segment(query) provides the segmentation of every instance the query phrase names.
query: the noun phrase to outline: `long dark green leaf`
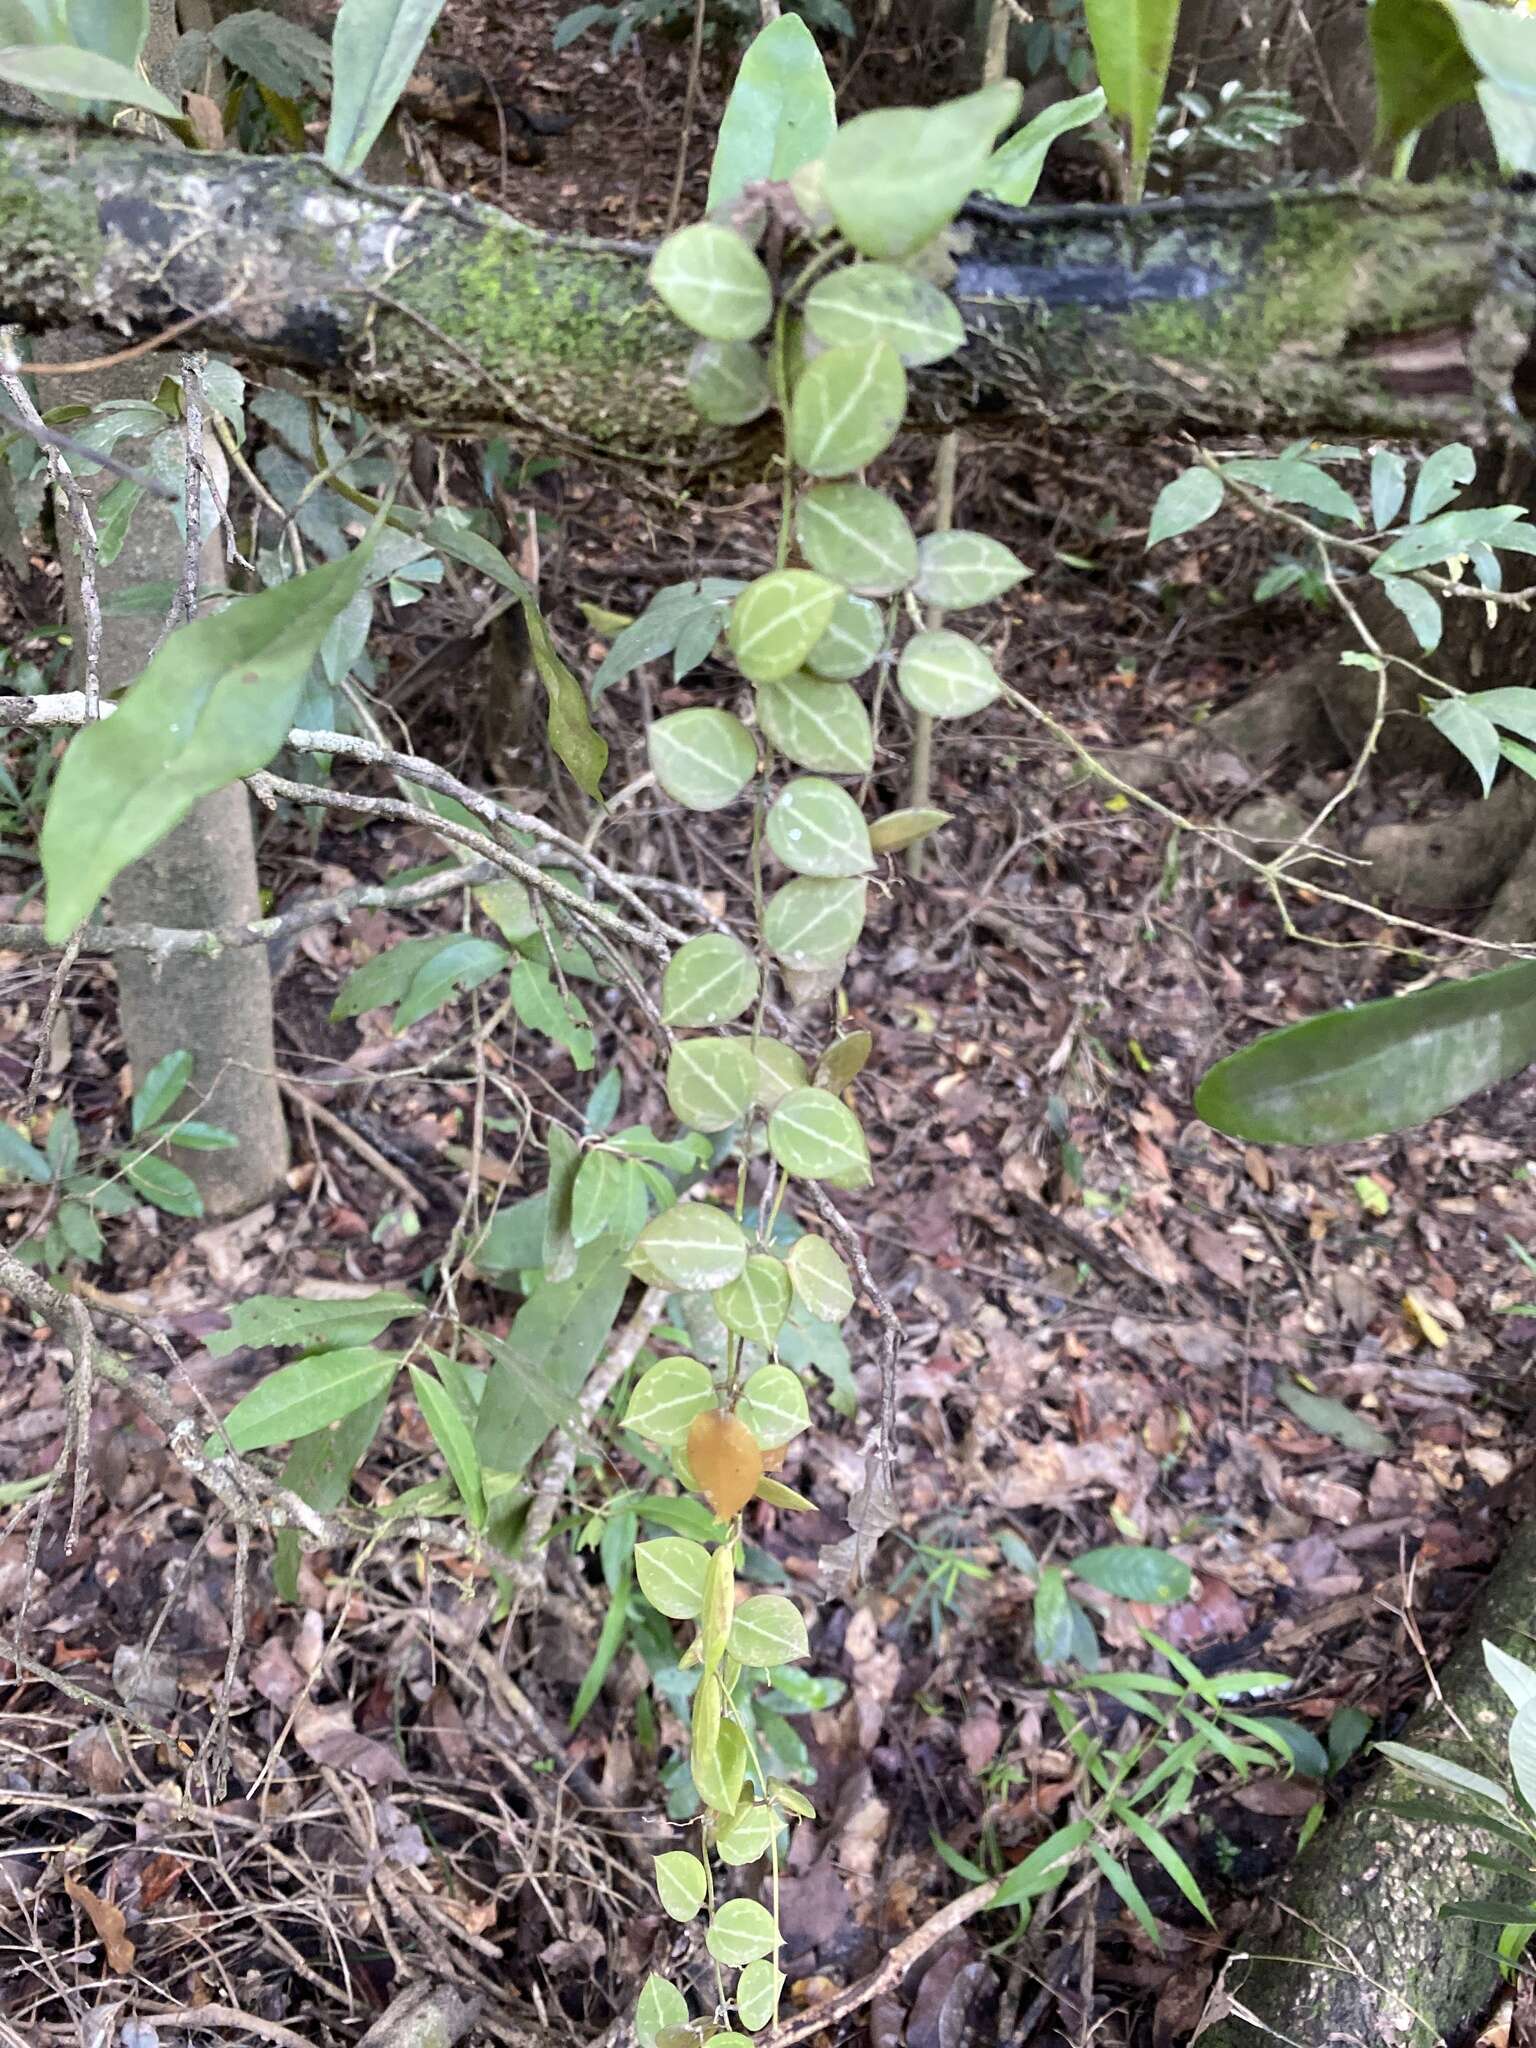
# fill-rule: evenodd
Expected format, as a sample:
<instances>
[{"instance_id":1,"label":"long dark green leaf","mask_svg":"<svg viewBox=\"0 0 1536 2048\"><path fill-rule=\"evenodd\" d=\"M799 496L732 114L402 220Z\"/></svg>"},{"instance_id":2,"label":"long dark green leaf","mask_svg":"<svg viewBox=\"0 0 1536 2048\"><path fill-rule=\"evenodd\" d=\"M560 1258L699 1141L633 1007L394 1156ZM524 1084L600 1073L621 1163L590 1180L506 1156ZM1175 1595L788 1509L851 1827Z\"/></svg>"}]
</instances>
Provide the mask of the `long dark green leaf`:
<instances>
[{"instance_id":1,"label":"long dark green leaf","mask_svg":"<svg viewBox=\"0 0 1536 2048\"><path fill-rule=\"evenodd\" d=\"M1452 15L1440 0L1376 0L1369 12L1369 32L1377 86L1377 141L1389 149L1426 125L1439 111L1474 97L1479 73L1466 51Z\"/></svg>"},{"instance_id":2,"label":"long dark green leaf","mask_svg":"<svg viewBox=\"0 0 1536 2048\"><path fill-rule=\"evenodd\" d=\"M1269 1035L1211 1068L1196 1090L1195 1107L1207 1123L1231 1136L1258 1143L1328 1144L1393 1133L1424 1123L1536 1061L1536 962L1522 962L1491 973L1321 1016Z\"/></svg>"},{"instance_id":3,"label":"long dark green leaf","mask_svg":"<svg viewBox=\"0 0 1536 2048\"><path fill-rule=\"evenodd\" d=\"M607 1340L628 1283L628 1274L609 1239L581 1251L574 1276L561 1282L543 1282L519 1311L506 1340L491 1343L494 1359L476 1423L475 1446L486 1473L518 1474L546 1436L568 1416L573 1402Z\"/></svg>"},{"instance_id":4,"label":"long dark green leaf","mask_svg":"<svg viewBox=\"0 0 1536 2048\"><path fill-rule=\"evenodd\" d=\"M358 171L406 85L422 49L442 9L443 0L344 0L332 36L333 97L324 150L325 163L333 170L346 173Z\"/></svg>"},{"instance_id":5,"label":"long dark green leaf","mask_svg":"<svg viewBox=\"0 0 1536 2048\"><path fill-rule=\"evenodd\" d=\"M626 1563L618 1586L613 1593L592 1660L583 1678L571 1711L568 1727L574 1732L594 1702L622 1643L628 1618L631 1580L630 1566Z\"/></svg>"},{"instance_id":6,"label":"long dark green leaf","mask_svg":"<svg viewBox=\"0 0 1536 2048\"><path fill-rule=\"evenodd\" d=\"M71 742L56 776L41 834L41 855L47 886L47 936L62 944L97 904L119 872L169 833L203 797L267 765L281 746L326 628L361 586L382 525L377 520L366 539L348 556L184 626L170 636L111 716L81 730Z\"/></svg>"},{"instance_id":7,"label":"long dark green leaf","mask_svg":"<svg viewBox=\"0 0 1536 2048\"><path fill-rule=\"evenodd\" d=\"M599 801L601 797L601 779L608 760L608 745L591 725L587 703L580 684L557 652L547 626L535 603L525 599L522 606L534 661L548 698L547 733L550 746L587 796Z\"/></svg>"}]
</instances>

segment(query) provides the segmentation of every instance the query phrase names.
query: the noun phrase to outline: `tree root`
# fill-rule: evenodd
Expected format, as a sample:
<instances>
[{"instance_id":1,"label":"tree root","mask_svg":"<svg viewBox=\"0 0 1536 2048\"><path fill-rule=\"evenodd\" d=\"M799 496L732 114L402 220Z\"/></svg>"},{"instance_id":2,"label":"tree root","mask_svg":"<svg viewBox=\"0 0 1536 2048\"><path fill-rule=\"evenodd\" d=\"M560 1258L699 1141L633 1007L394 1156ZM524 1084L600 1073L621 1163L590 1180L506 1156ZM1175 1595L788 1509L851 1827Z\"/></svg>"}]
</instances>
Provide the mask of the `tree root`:
<instances>
[{"instance_id":1,"label":"tree root","mask_svg":"<svg viewBox=\"0 0 1536 2048\"><path fill-rule=\"evenodd\" d=\"M1310 657L1262 683L1231 705L1165 743L1143 745L1106 755L1106 765L1132 786L1146 790L1188 774L1224 755L1234 756L1259 780L1267 776L1289 755L1337 760L1339 751L1322 703L1321 684L1336 668L1331 654Z\"/></svg>"},{"instance_id":2,"label":"tree root","mask_svg":"<svg viewBox=\"0 0 1536 2048\"><path fill-rule=\"evenodd\" d=\"M1196 2036L1205 2048L1272 2048L1275 2041L1389 2043L1396 2048L1443 2048L1476 2027L1500 1980L1490 1929L1470 1921L1439 1919L1440 1907L1488 1894L1491 1879L1470 1860L1473 1852L1500 1854L1498 1842L1474 1830L1398 1818L1386 1809L1416 1793L1411 1781L1390 1766L1379 1769L1338 1818L1325 1825L1283 1879L1270 1906L1245 1932L1249 1951L1231 1959L1207 2012L1215 2024ZM1536 1516L1519 1524L1473 1607L1463 1638L1404 1737L1410 1744L1503 1779L1503 1740L1512 1710L1487 1673L1480 1644L1488 1637L1516 1656L1527 1654L1536 1618Z\"/></svg>"},{"instance_id":3,"label":"tree root","mask_svg":"<svg viewBox=\"0 0 1536 2048\"><path fill-rule=\"evenodd\" d=\"M1370 888L1383 899L1418 908L1438 911L1490 907L1521 855L1536 822L1536 785L1522 774L1506 774L1486 800L1466 802L1458 809L1426 821L1378 825L1365 832L1356 851L1366 861Z\"/></svg>"}]
</instances>

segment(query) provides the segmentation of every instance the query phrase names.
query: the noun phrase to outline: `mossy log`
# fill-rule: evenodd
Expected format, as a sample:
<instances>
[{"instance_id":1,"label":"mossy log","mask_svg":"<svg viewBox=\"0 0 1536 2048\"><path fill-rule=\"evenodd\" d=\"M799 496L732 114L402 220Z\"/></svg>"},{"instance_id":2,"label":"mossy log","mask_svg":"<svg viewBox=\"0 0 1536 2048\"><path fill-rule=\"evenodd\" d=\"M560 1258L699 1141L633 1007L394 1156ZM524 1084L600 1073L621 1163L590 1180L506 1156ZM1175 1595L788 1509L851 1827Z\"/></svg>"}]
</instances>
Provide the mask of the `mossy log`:
<instances>
[{"instance_id":1,"label":"mossy log","mask_svg":"<svg viewBox=\"0 0 1536 2048\"><path fill-rule=\"evenodd\" d=\"M709 428L691 412L683 384L691 339L647 290L647 246L544 235L487 206L430 192L374 188L329 174L317 160L189 153L92 133L0 121L0 317L36 331L86 319L127 340L154 336L195 314L202 344L293 369L374 414L445 432L512 429L526 451L601 454L624 463L699 476L762 464L772 451L761 431ZM1362 433L1482 440L1518 423L1536 311L1536 200L1495 190L1386 187L1021 212L975 201L964 216L952 287L969 335L961 356L913 378L918 419L1010 433L1043 420L1103 439L1172 430Z\"/></svg>"},{"instance_id":2,"label":"mossy log","mask_svg":"<svg viewBox=\"0 0 1536 2048\"><path fill-rule=\"evenodd\" d=\"M1243 1954L1227 1965L1222 1987L1234 2010L1198 2037L1202 2048L1273 2048L1277 2041L1321 2048L1330 2043L1389 2048L1456 2048L1475 2036L1499 1981L1491 1926L1438 1916L1442 1906L1508 1892L1512 1887L1471 1862L1473 1853L1514 1854L1486 1834L1394 1817L1386 1806L1423 1795L1423 1788L1394 1767L1382 1765L1337 1819L1326 1824L1282 1881L1271 1908L1244 1931ZM1484 1637L1529 1662L1536 1629L1536 1518L1528 1518L1518 1527L1477 1601L1457 1649L1438 1675L1438 1697L1421 1710L1402 1736L1408 1743L1499 1778L1511 1709L1486 1672L1481 1646Z\"/></svg>"}]
</instances>

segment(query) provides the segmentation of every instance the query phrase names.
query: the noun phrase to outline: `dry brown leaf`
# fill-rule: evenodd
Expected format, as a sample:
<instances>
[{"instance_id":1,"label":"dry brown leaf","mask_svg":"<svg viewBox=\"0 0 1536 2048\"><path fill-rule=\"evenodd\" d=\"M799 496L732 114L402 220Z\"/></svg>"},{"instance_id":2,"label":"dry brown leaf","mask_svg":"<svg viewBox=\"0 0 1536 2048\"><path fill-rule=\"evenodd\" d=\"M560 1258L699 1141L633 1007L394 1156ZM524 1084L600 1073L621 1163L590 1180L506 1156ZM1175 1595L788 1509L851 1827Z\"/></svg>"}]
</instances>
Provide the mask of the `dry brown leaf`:
<instances>
[{"instance_id":1,"label":"dry brown leaf","mask_svg":"<svg viewBox=\"0 0 1536 2048\"><path fill-rule=\"evenodd\" d=\"M115 1973L126 1974L132 1970L136 1953L134 1943L127 1937L125 1917L120 1908L101 1897L67 1872L64 1877L65 1892L85 1913L104 1949L109 1968Z\"/></svg>"},{"instance_id":2,"label":"dry brown leaf","mask_svg":"<svg viewBox=\"0 0 1536 2048\"><path fill-rule=\"evenodd\" d=\"M350 1709L340 1703L322 1707L308 1701L299 1707L294 1720L294 1732L303 1750L317 1763L350 1772L369 1785L389 1783L407 1775L403 1761L382 1743L357 1732L352 1725Z\"/></svg>"}]
</instances>

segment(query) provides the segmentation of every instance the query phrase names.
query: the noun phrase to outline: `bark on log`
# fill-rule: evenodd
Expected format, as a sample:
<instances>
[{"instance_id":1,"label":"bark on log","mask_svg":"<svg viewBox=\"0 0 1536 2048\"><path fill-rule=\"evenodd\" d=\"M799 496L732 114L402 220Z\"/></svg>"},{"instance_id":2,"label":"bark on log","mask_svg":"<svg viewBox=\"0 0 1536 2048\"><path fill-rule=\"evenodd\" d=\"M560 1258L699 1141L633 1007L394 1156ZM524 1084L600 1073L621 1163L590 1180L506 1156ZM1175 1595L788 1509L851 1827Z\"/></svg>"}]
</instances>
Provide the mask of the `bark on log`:
<instances>
[{"instance_id":1,"label":"bark on log","mask_svg":"<svg viewBox=\"0 0 1536 2048\"><path fill-rule=\"evenodd\" d=\"M486 206L429 192L377 189L331 175L316 160L205 155L9 122L0 123L0 318L43 329L87 317L121 336L146 337L199 313L201 343L298 369L373 413L449 431L513 425L523 447L600 453L630 464L707 473L765 459L763 436L705 426L688 406L682 377L692 341L647 291L645 246L545 236ZM1355 191L1173 201L1135 209L1080 207L1018 212L974 201L953 287L970 339L960 358L914 377L916 413L930 425L1009 429L1043 419L1130 438L1183 426L1202 431L1358 432L1480 440L1516 423L1536 314L1536 200L1500 191L1371 186Z\"/></svg>"},{"instance_id":2,"label":"bark on log","mask_svg":"<svg viewBox=\"0 0 1536 2048\"><path fill-rule=\"evenodd\" d=\"M1271 1926L1257 1922L1245 1931L1247 1954L1229 1964L1221 1990L1252 2018L1234 2012L1197 2037L1202 2048L1274 2048L1277 2041L1317 2048L1455 2048L1475 2032L1499 1980L1492 1929L1475 1922L1437 1918L1441 1905L1498 1893L1499 1881L1470 1862L1473 1852L1510 1854L1497 1841L1478 1832L1398 1819L1384 1808L1423 1793L1405 1774L1384 1765L1340 1816L1322 1829L1280 1884ZM1536 1620L1536 1518L1527 1518L1516 1530L1474 1607L1460 1645L1439 1674L1440 1696L1417 1714L1403 1740L1498 1777L1511 1709L1486 1672L1480 1644L1485 1637L1527 1661ZM1481 1752L1455 1731L1451 1714L1486 1748Z\"/></svg>"}]
</instances>

